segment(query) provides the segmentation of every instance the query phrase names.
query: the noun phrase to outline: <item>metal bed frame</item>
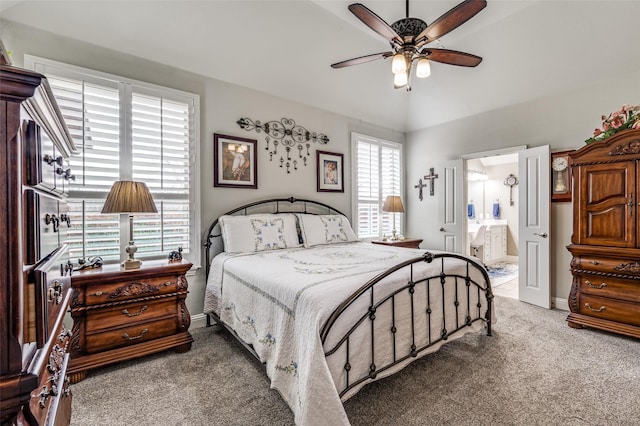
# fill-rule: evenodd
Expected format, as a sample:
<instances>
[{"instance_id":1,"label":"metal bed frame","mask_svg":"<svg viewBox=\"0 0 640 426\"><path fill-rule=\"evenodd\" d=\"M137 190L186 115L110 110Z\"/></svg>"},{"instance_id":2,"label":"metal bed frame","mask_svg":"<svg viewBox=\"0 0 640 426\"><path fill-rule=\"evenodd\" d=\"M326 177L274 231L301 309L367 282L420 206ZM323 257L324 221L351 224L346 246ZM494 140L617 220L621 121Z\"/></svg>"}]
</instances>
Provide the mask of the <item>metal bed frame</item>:
<instances>
[{"instance_id":1,"label":"metal bed frame","mask_svg":"<svg viewBox=\"0 0 640 426\"><path fill-rule=\"evenodd\" d=\"M338 390L340 397L365 382L375 380L378 375L446 340L454 333L480 320L486 323L487 335L491 336L493 294L486 269L482 265L467 257L453 253L431 253L427 251L423 255L403 262L379 274L365 283L336 308L321 329L321 342L325 345L337 321L356 301L368 300L366 309L362 309L356 321L343 336L332 340L337 342L330 348L325 347L325 357L345 356L343 367L346 379L344 387ZM320 202L291 197L263 200L244 205L224 214L278 213L342 214L339 210ZM350 349L350 337L363 328L370 328L370 361L368 373L359 377L350 377L352 360L359 355ZM395 309L397 297L408 293L411 308L410 335L413 343L408 347L396 347L396 337L399 332ZM398 271L408 271L410 277L407 283L379 301L375 299L376 284ZM221 234L217 218L209 227L204 242L206 257L206 273L208 277L212 256L212 248L214 244L222 251ZM381 336L374 332L377 311L389 305L393 316L388 334ZM444 323L438 335L431 335L433 313L438 310L444 315L447 309L455 309L456 317L455 325ZM383 365L375 365L376 343L385 338L392 348L393 360ZM207 313L207 326L211 325L211 318L228 332L260 362L259 358L253 347L245 342L214 313ZM440 262L440 272L427 277L414 275L414 266L422 262ZM455 258L467 263L465 275L448 273L444 268L447 258ZM446 286L454 286L455 302L451 305L445 302L445 290ZM442 289L442 300L431 300L429 288L440 285ZM427 324L419 324L416 318L419 308L426 314ZM419 300L415 293L420 286L425 287L426 300ZM475 281L471 276L474 270L479 271L484 279L484 283ZM480 301L483 295L487 303L487 308L483 318ZM464 321L459 321L460 310L464 310ZM474 307L471 301L471 295L476 296L477 302ZM418 346L416 340L426 340L426 344Z\"/></svg>"}]
</instances>

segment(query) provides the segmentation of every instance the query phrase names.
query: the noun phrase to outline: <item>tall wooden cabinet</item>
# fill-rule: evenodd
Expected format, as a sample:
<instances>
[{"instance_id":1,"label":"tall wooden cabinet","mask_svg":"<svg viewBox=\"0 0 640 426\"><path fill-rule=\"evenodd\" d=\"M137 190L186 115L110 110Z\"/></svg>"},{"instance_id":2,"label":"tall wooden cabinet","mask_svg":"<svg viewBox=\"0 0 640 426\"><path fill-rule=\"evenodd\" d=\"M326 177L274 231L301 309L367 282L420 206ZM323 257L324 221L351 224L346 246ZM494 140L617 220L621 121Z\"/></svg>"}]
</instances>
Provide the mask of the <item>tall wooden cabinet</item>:
<instances>
[{"instance_id":1,"label":"tall wooden cabinet","mask_svg":"<svg viewBox=\"0 0 640 426\"><path fill-rule=\"evenodd\" d=\"M58 425L69 424L71 412L71 396L66 371L69 358L68 350L71 333L63 321L71 299L70 274L65 233L70 224L64 208L68 181L73 178L67 159L75 148L45 77L36 73L0 64L0 155L2 162L0 173L0 424L5 425Z\"/></svg>"},{"instance_id":2,"label":"tall wooden cabinet","mask_svg":"<svg viewBox=\"0 0 640 426\"><path fill-rule=\"evenodd\" d=\"M640 338L640 212L640 130L624 130L603 141L590 144L571 154L573 179L573 205L574 223L572 243L568 248L572 255L571 268L573 279L569 300L570 313L567 319L569 326L576 328L591 327Z\"/></svg>"}]
</instances>

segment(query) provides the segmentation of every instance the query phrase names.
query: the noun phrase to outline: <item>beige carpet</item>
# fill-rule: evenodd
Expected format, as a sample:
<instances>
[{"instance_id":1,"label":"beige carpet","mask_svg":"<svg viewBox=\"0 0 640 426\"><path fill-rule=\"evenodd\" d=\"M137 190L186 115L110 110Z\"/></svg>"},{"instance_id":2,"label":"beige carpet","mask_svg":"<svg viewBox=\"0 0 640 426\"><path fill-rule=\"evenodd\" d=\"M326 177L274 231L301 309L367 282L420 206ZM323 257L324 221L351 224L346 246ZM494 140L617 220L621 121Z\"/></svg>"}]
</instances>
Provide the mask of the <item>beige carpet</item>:
<instances>
[{"instance_id":1,"label":"beige carpet","mask_svg":"<svg viewBox=\"0 0 640 426\"><path fill-rule=\"evenodd\" d=\"M495 300L498 319L492 338L481 333L469 335L414 363L398 374L369 385L344 404L352 425L639 425L640 418L640 341L592 330L574 330L565 325L566 312L545 310L508 298L498 296ZM72 386L73 396L72 425L293 425L291 413L276 391L272 390L262 369L245 355L239 346L215 326L192 330L195 341L191 351L184 354L167 352L93 371L86 380Z\"/></svg>"}]
</instances>

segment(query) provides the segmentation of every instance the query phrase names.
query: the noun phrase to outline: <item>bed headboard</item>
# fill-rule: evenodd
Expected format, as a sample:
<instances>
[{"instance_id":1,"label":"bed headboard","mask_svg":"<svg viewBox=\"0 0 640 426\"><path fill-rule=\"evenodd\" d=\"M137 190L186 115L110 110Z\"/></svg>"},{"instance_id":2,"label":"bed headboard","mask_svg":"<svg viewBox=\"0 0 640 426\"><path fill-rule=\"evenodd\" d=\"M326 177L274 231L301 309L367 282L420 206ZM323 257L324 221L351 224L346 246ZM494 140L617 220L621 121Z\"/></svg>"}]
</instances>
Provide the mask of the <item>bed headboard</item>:
<instances>
[{"instance_id":1,"label":"bed headboard","mask_svg":"<svg viewBox=\"0 0 640 426\"><path fill-rule=\"evenodd\" d=\"M239 207L225 213L223 215L245 215L261 213L295 213L318 214L335 214L344 215L342 212L324 203L317 201L290 197L288 198L276 198L257 201ZM206 264L206 276L208 276L212 259L216 255L224 250L223 242L219 224L219 218L216 218L207 230L203 244L205 248Z\"/></svg>"}]
</instances>

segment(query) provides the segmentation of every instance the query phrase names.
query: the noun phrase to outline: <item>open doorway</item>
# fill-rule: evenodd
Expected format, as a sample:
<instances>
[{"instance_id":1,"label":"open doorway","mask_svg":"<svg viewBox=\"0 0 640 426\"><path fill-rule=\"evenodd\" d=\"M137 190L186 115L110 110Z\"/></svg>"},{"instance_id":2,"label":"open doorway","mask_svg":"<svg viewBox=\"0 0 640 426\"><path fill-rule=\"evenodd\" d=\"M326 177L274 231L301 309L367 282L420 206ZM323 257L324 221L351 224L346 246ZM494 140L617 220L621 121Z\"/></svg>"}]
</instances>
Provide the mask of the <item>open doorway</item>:
<instances>
[{"instance_id":1,"label":"open doorway","mask_svg":"<svg viewBox=\"0 0 640 426\"><path fill-rule=\"evenodd\" d=\"M519 258L518 247L519 237L518 233L519 223L518 192L518 152L508 153L483 153L471 155L463 159L465 172L464 187L467 208L465 242L466 253L481 260L487 268L491 278L494 294L518 299L518 264Z\"/></svg>"}]
</instances>

